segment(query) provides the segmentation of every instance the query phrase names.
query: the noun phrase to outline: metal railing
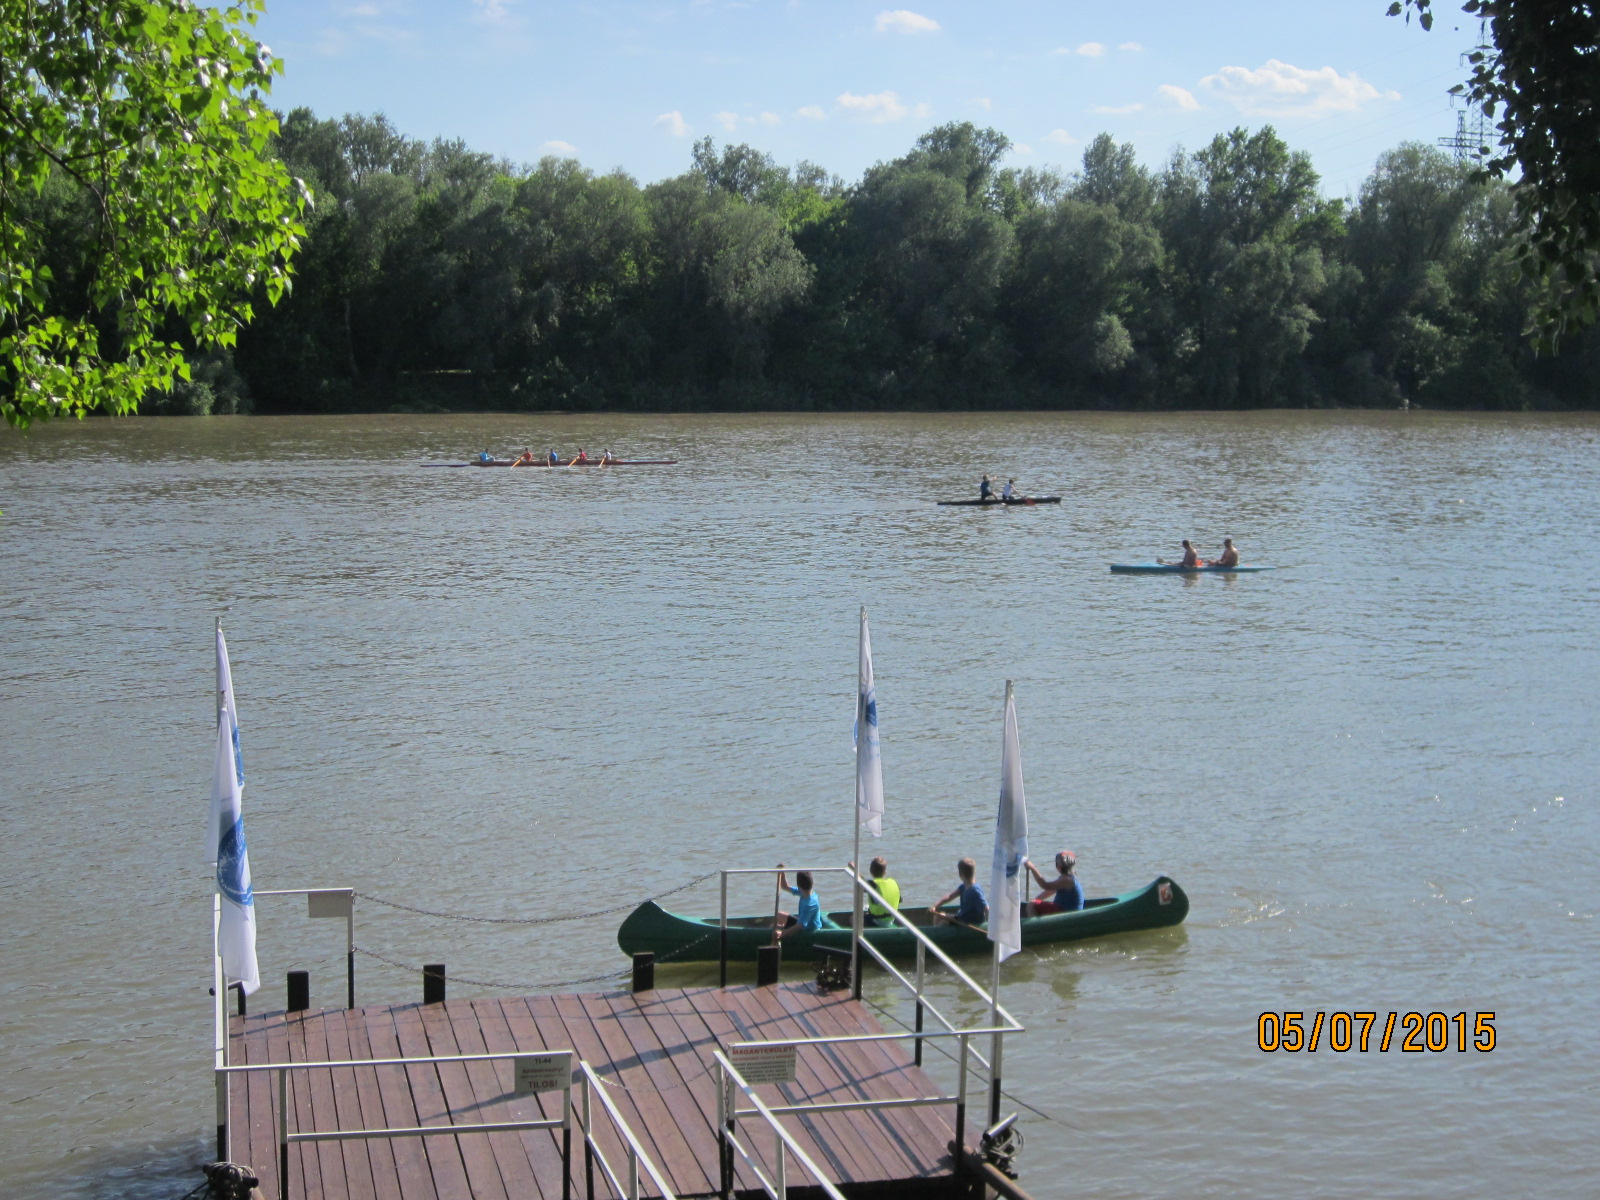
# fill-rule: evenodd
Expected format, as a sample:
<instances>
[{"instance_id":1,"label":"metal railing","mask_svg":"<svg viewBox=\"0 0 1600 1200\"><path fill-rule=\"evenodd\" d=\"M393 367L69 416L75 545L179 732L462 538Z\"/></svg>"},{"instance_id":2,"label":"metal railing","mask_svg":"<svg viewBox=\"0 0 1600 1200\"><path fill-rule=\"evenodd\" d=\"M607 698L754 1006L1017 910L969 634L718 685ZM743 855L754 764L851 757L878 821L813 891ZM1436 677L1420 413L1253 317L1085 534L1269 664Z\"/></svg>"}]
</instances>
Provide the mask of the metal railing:
<instances>
[{"instance_id":1,"label":"metal railing","mask_svg":"<svg viewBox=\"0 0 1600 1200\"><path fill-rule=\"evenodd\" d=\"M737 1150L768 1195L778 1200L787 1196L787 1157L792 1154L828 1196L836 1200L844 1200L843 1195L777 1119L779 1113L811 1110L793 1106L773 1107L763 1102L720 1049L712 1054L718 1071L717 1082L718 1115L717 1123L720 1152L720 1195L725 1198L731 1195L733 1183L732 1155ZM753 1153L739 1138L737 1130L738 1117L758 1115L774 1134L773 1176L769 1176L759 1166ZM734 1095L735 1088L744 1092L753 1107L746 1109L737 1108ZM856 1105L840 1105L829 1108L864 1107Z\"/></svg>"},{"instance_id":2,"label":"metal railing","mask_svg":"<svg viewBox=\"0 0 1600 1200\"><path fill-rule=\"evenodd\" d=\"M588 1198L594 1199L593 1163L598 1161L612 1189L627 1200L640 1200L640 1171L641 1165L662 1194L662 1200L677 1200L666 1180L637 1138L606 1091L604 1082L586 1061L580 1060L578 1064L583 1086L580 1098L580 1122L585 1138L585 1163ZM628 1167L626 1183L620 1179L602 1152L594 1135L591 1120L591 1092L598 1095L603 1109L616 1127L628 1149Z\"/></svg>"}]
</instances>

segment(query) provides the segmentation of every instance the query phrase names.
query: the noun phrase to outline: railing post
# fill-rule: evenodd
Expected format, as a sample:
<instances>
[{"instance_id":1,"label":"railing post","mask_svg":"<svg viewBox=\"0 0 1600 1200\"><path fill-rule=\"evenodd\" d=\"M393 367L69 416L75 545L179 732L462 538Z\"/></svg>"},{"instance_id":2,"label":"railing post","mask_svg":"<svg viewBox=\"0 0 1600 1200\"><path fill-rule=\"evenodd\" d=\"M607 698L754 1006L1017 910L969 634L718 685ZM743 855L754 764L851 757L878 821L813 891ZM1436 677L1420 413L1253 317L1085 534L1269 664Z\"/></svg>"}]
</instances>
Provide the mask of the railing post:
<instances>
[{"instance_id":1,"label":"railing post","mask_svg":"<svg viewBox=\"0 0 1600 1200\"><path fill-rule=\"evenodd\" d=\"M725 1069L718 1062L716 1073L716 1083L718 1103L718 1130L720 1183L719 1194L722 1200L730 1200L732 1186L732 1148L730 1136L733 1126L731 1098L731 1082L727 1077Z\"/></svg>"},{"instance_id":2,"label":"railing post","mask_svg":"<svg viewBox=\"0 0 1600 1200\"><path fill-rule=\"evenodd\" d=\"M965 1162L965 1128L968 1067L969 1035L962 1033L959 1038L959 1062L958 1066L959 1078L955 1120L955 1139L957 1147L957 1161L959 1166Z\"/></svg>"},{"instance_id":3,"label":"railing post","mask_svg":"<svg viewBox=\"0 0 1600 1200\"><path fill-rule=\"evenodd\" d=\"M441 963L423 965L423 1004L443 1003L446 998L446 965Z\"/></svg>"},{"instance_id":4,"label":"railing post","mask_svg":"<svg viewBox=\"0 0 1600 1200\"><path fill-rule=\"evenodd\" d=\"M288 1071L280 1069L278 1073L279 1083L278 1093L279 1125L279 1200L290 1200L289 1169L288 1112Z\"/></svg>"},{"instance_id":5,"label":"railing post","mask_svg":"<svg viewBox=\"0 0 1600 1200\"><path fill-rule=\"evenodd\" d=\"M719 987L727 988L728 960L727 895L728 891L728 873L725 869L721 873L721 898L719 948Z\"/></svg>"},{"instance_id":6,"label":"railing post","mask_svg":"<svg viewBox=\"0 0 1600 1200\"><path fill-rule=\"evenodd\" d=\"M303 1012L310 1008L309 993L309 972L304 970L295 970L287 973L287 985L286 1012Z\"/></svg>"},{"instance_id":7,"label":"railing post","mask_svg":"<svg viewBox=\"0 0 1600 1200\"><path fill-rule=\"evenodd\" d=\"M581 1108L581 1119L584 1132L585 1146L586 1200L594 1200L594 1152L591 1107L591 1087L587 1072L582 1079L583 1086Z\"/></svg>"},{"instance_id":8,"label":"railing post","mask_svg":"<svg viewBox=\"0 0 1600 1200\"><path fill-rule=\"evenodd\" d=\"M352 891L349 911L347 917L347 1008L352 1009L356 1008L355 975L355 954L354 931L354 895Z\"/></svg>"}]
</instances>

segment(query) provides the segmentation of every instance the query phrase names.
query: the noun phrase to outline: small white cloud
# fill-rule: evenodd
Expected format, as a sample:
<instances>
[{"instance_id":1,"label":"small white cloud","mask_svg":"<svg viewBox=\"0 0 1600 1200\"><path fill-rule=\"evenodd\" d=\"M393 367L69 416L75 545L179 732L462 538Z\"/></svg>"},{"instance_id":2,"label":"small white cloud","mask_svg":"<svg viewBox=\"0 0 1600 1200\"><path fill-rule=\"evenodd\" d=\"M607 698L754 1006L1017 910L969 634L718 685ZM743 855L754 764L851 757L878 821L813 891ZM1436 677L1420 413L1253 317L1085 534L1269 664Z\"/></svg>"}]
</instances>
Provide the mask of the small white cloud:
<instances>
[{"instance_id":1,"label":"small white cloud","mask_svg":"<svg viewBox=\"0 0 1600 1200\"><path fill-rule=\"evenodd\" d=\"M1137 102L1119 106L1101 105L1095 106L1090 110L1098 114L1109 115L1124 115L1134 113L1142 110L1144 106L1142 102Z\"/></svg>"},{"instance_id":2,"label":"small white cloud","mask_svg":"<svg viewBox=\"0 0 1600 1200\"><path fill-rule=\"evenodd\" d=\"M1253 117L1304 117L1357 109L1386 96L1354 73L1342 75L1331 66L1309 71L1275 59L1254 70L1240 67L1227 67L1200 80L1200 86L1214 95L1231 103L1243 113Z\"/></svg>"},{"instance_id":3,"label":"small white cloud","mask_svg":"<svg viewBox=\"0 0 1600 1200\"><path fill-rule=\"evenodd\" d=\"M925 117L931 115L932 108L924 102L911 107L903 103L894 90L875 94L857 95L847 92L837 98L836 103L845 115L870 123L886 123L902 120L908 116Z\"/></svg>"},{"instance_id":4,"label":"small white cloud","mask_svg":"<svg viewBox=\"0 0 1600 1200\"><path fill-rule=\"evenodd\" d=\"M508 16L511 0L473 0L474 7L479 11L483 20L493 23L501 22Z\"/></svg>"},{"instance_id":5,"label":"small white cloud","mask_svg":"<svg viewBox=\"0 0 1600 1200\"><path fill-rule=\"evenodd\" d=\"M817 105L807 105L797 110L797 116L810 120L825 120L827 115L822 107Z\"/></svg>"},{"instance_id":6,"label":"small white cloud","mask_svg":"<svg viewBox=\"0 0 1600 1200\"><path fill-rule=\"evenodd\" d=\"M753 123L759 123L764 125L773 126L781 123L781 118L778 114L768 111L764 111L757 117L751 119Z\"/></svg>"},{"instance_id":7,"label":"small white cloud","mask_svg":"<svg viewBox=\"0 0 1600 1200\"><path fill-rule=\"evenodd\" d=\"M566 141L557 139L542 143L540 149L549 153L569 156L576 155L577 149L574 145Z\"/></svg>"},{"instance_id":8,"label":"small white cloud","mask_svg":"<svg viewBox=\"0 0 1600 1200\"><path fill-rule=\"evenodd\" d=\"M1086 42L1076 47L1075 53L1080 56L1091 57L1099 57L1105 54L1106 48L1104 44L1097 42Z\"/></svg>"},{"instance_id":9,"label":"small white cloud","mask_svg":"<svg viewBox=\"0 0 1600 1200\"><path fill-rule=\"evenodd\" d=\"M1047 134L1044 140L1051 143L1065 146L1078 144L1078 140L1064 128L1058 128Z\"/></svg>"},{"instance_id":10,"label":"small white cloud","mask_svg":"<svg viewBox=\"0 0 1600 1200\"><path fill-rule=\"evenodd\" d=\"M1068 55L1073 53L1072 48L1063 46L1054 48L1049 52L1052 56L1061 55Z\"/></svg>"},{"instance_id":11,"label":"small white cloud","mask_svg":"<svg viewBox=\"0 0 1600 1200\"><path fill-rule=\"evenodd\" d=\"M1034 150L1030 145L1022 143L1015 143L1012 148L1014 153L1024 156L1030 156L1034 154Z\"/></svg>"},{"instance_id":12,"label":"small white cloud","mask_svg":"<svg viewBox=\"0 0 1600 1200\"><path fill-rule=\"evenodd\" d=\"M885 33L915 34L935 32L941 28L936 21L923 15L907 10L884 10L876 18L875 27L878 32Z\"/></svg>"},{"instance_id":13,"label":"small white cloud","mask_svg":"<svg viewBox=\"0 0 1600 1200\"><path fill-rule=\"evenodd\" d=\"M341 7L338 11L340 15L367 18L377 17L381 11L378 5L374 3L360 3Z\"/></svg>"},{"instance_id":14,"label":"small white cloud","mask_svg":"<svg viewBox=\"0 0 1600 1200\"><path fill-rule=\"evenodd\" d=\"M652 123L653 127L664 129L673 137L685 137L691 132L691 128L684 120L680 111L675 110L660 115Z\"/></svg>"},{"instance_id":15,"label":"small white cloud","mask_svg":"<svg viewBox=\"0 0 1600 1200\"><path fill-rule=\"evenodd\" d=\"M993 106L993 102L991 98L985 97L976 97L971 102L986 111L991 111Z\"/></svg>"},{"instance_id":16,"label":"small white cloud","mask_svg":"<svg viewBox=\"0 0 1600 1200\"><path fill-rule=\"evenodd\" d=\"M1169 101L1180 110L1189 111L1199 110L1200 104L1192 93L1181 87L1163 84L1157 88L1157 95Z\"/></svg>"},{"instance_id":17,"label":"small white cloud","mask_svg":"<svg viewBox=\"0 0 1600 1200\"><path fill-rule=\"evenodd\" d=\"M1127 52L1141 52L1145 49L1141 44L1135 41L1130 41L1119 44L1118 49Z\"/></svg>"},{"instance_id":18,"label":"small white cloud","mask_svg":"<svg viewBox=\"0 0 1600 1200\"><path fill-rule=\"evenodd\" d=\"M737 113L723 111L714 114L714 119L726 130L731 132L738 126L740 118Z\"/></svg>"}]
</instances>

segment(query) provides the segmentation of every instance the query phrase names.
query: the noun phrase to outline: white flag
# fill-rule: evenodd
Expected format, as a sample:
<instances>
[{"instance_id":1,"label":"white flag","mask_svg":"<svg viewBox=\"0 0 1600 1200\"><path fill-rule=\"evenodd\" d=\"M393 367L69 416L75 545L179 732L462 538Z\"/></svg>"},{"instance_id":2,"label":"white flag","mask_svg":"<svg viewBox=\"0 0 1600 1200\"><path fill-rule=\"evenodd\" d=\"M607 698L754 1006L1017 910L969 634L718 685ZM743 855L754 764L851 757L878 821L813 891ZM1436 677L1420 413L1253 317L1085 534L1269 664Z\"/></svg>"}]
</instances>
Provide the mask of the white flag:
<instances>
[{"instance_id":1,"label":"white flag","mask_svg":"<svg viewBox=\"0 0 1600 1200\"><path fill-rule=\"evenodd\" d=\"M233 760L238 784L242 789L244 776L240 751L237 713L231 680L231 672L226 644L219 620L216 631L216 657L217 705L219 713L227 715L232 743ZM206 863L216 865L219 842L223 831L223 818L219 806L220 802L214 791L211 801L206 838Z\"/></svg>"},{"instance_id":2,"label":"white flag","mask_svg":"<svg viewBox=\"0 0 1600 1200\"><path fill-rule=\"evenodd\" d=\"M856 720L856 800L858 824L875 836L881 836L884 802L877 709L871 659L871 650L866 611L863 605L860 616L858 701Z\"/></svg>"},{"instance_id":3,"label":"white flag","mask_svg":"<svg viewBox=\"0 0 1600 1200\"><path fill-rule=\"evenodd\" d=\"M997 815L989 899L988 937L996 946L997 962L1021 950L1021 905L1026 895L1026 877L1022 864L1028 853L1028 828L1018 730L1011 681L1006 686L1002 759L1002 775Z\"/></svg>"},{"instance_id":4,"label":"white flag","mask_svg":"<svg viewBox=\"0 0 1600 1200\"><path fill-rule=\"evenodd\" d=\"M215 851L217 888L222 898L218 942L226 982L239 981L246 996L259 987L252 884L244 829L233 729L227 711L219 713L217 744L213 780L213 808L221 817L221 830Z\"/></svg>"}]
</instances>

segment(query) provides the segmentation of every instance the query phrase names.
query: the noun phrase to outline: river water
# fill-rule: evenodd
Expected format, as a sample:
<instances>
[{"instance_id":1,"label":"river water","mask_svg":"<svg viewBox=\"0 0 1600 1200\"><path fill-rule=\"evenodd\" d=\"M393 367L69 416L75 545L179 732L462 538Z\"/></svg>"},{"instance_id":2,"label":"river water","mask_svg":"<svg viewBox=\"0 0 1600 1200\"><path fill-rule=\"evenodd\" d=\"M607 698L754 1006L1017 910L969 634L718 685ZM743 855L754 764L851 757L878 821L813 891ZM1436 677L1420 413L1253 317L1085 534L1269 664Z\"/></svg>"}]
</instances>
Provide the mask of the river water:
<instances>
[{"instance_id":1,"label":"river water","mask_svg":"<svg viewBox=\"0 0 1600 1200\"><path fill-rule=\"evenodd\" d=\"M208 875L201 848L213 742L212 619L229 632L247 776L244 802L256 887L345 886L423 908L500 918L593 911L667 891L710 869L848 858L857 607L871 611L888 806L882 851L913 902L951 889L957 857L990 852L1005 679L1015 679L1035 858L1070 845L1091 895L1126 890L1169 872L1194 905L1183 928L1025 953L1006 964L1002 999L1029 1028L1007 1051L1006 1089L1025 1105L1021 1178L1040 1197L1594 1196L1600 1111L1599 748L1599 420L1593 417L1405 413L639 417L415 416L103 420L0 433L0 945L0 1188L7 1197L177 1198L210 1148ZM360 902L357 941L398 964L446 960L452 977L553 985L621 970L613 916L546 926L462 924ZM1257 1017L1287 1010L1494 1014L1494 1051L1383 1052L1262 1053ZM262 1008L281 1005L285 970L311 969L314 1004L342 1002L342 923L308 923L298 901L261 899ZM552 444L679 461L678 467L580 472L419 469L418 463ZM1278 572L1236 578L1112 577L1107 562L1175 555L1183 535L1211 553L1225 534ZM935 507L933 499L968 495L985 469L1064 504L1002 511ZM362 999L416 999L411 972L363 957ZM672 898L680 911L715 911L714 881ZM751 882L742 905L759 912L771 892Z\"/></svg>"}]
</instances>

